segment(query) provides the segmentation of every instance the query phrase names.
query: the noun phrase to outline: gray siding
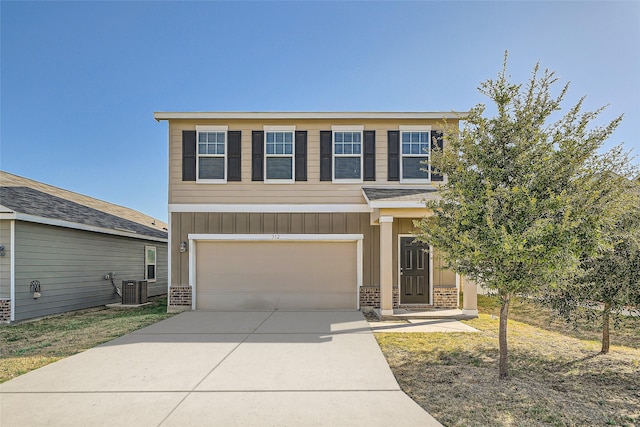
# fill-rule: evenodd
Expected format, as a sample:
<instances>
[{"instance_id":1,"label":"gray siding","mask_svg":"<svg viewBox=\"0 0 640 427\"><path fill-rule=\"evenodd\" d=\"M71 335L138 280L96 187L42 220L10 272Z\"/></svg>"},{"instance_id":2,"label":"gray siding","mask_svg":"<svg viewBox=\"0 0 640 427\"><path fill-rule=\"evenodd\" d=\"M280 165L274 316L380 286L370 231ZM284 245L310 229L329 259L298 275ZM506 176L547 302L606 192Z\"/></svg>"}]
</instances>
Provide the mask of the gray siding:
<instances>
[{"instance_id":1,"label":"gray siding","mask_svg":"<svg viewBox=\"0 0 640 427\"><path fill-rule=\"evenodd\" d=\"M4 256L0 256L0 298L5 299L10 299L10 285L11 265L10 261L11 257L11 238L10 234L11 228L10 229L11 220L0 220L0 244L5 246Z\"/></svg>"},{"instance_id":2,"label":"gray siding","mask_svg":"<svg viewBox=\"0 0 640 427\"><path fill-rule=\"evenodd\" d=\"M19 320L112 303L120 301L110 282L104 279L105 273L116 272L116 284L120 286L122 280L144 280L144 245L152 245L157 247L157 282L149 284L149 296L167 293L167 244L162 242L154 242L38 224L17 221L16 226L15 271L16 277L16 308L15 319ZM31 280L39 280L41 284L41 297L37 300L32 297L30 286Z\"/></svg>"}]
</instances>

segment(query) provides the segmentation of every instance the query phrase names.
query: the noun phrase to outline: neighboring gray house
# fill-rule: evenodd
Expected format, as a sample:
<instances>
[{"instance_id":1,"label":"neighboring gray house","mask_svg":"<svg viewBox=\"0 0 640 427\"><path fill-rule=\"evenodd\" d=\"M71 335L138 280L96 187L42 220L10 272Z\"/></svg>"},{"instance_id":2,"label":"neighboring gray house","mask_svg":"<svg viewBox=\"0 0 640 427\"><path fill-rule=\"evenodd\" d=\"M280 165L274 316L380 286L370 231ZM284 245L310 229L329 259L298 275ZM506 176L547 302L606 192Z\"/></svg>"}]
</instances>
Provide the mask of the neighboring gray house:
<instances>
[{"instance_id":1,"label":"neighboring gray house","mask_svg":"<svg viewBox=\"0 0 640 427\"><path fill-rule=\"evenodd\" d=\"M167 294L167 224L136 211L4 172L0 171L0 322L16 321L118 302L120 298L113 284L120 288L123 280L148 280L148 296ZM112 285L110 273L115 273Z\"/></svg>"}]
</instances>

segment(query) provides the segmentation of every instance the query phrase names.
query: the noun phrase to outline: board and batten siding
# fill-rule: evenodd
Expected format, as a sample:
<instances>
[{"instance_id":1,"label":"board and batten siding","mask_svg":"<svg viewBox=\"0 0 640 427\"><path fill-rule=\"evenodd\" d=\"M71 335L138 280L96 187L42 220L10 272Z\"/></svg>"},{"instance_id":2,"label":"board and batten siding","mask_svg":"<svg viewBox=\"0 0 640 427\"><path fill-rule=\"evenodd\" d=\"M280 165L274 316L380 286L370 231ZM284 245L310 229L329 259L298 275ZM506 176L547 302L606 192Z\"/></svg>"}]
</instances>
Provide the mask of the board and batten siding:
<instances>
[{"instance_id":1,"label":"board and batten siding","mask_svg":"<svg viewBox=\"0 0 640 427\"><path fill-rule=\"evenodd\" d=\"M379 283L379 271L371 268L374 259L379 258L379 228L370 226L369 213L172 213L170 221L171 239L174 242L188 241L188 234L363 234L363 283ZM189 281L189 256L188 252L181 253L174 250L171 261L172 285L187 285Z\"/></svg>"},{"instance_id":2,"label":"board and batten siding","mask_svg":"<svg viewBox=\"0 0 640 427\"><path fill-rule=\"evenodd\" d=\"M167 287L167 244L163 242L149 241L32 223L17 221L15 229L16 236L15 263L16 296L15 319L20 320L118 302L120 298L115 291L110 281L104 279L108 272L116 272L115 283L120 287L123 280L144 280L144 245L157 247L157 281L149 284L148 292L150 296L165 294ZM34 280L39 280L41 287L41 297L34 300L29 284Z\"/></svg>"},{"instance_id":3,"label":"board and batten siding","mask_svg":"<svg viewBox=\"0 0 640 427\"><path fill-rule=\"evenodd\" d=\"M188 242L188 234L363 234L363 286L379 287L380 279L380 243L379 226L371 225L369 213L199 213L172 213L171 218L171 238L173 242ZM171 285L187 285L189 281L189 253L174 251L172 255ZM455 274L449 270L442 269L443 261L436 250L434 256L434 286L455 285ZM412 234L416 231L411 218L396 218L392 227L394 247L398 244L398 234ZM398 257L397 250L393 249L393 286L398 286Z\"/></svg>"},{"instance_id":4,"label":"board and batten siding","mask_svg":"<svg viewBox=\"0 0 640 427\"><path fill-rule=\"evenodd\" d=\"M239 204L243 203L260 204L365 204L361 187L377 185L407 187L407 184L387 180L387 131L399 129L399 125L427 125L435 129L442 129L442 123L437 120L419 120L415 119L393 120L352 119L316 120L213 120L170 120L169 128L169 204ZM192 181L182 181L182 131L187 130L195 130L197 125L226 125L230 131L241 131L241 181L222 184L209 184ZM284 184L266 184L260 181L252 181L252 131L262 130L265 125L295 125L297 130L307 132L307 180ZM375 181L366 181L354 184L334 183L330 181L320 181L320 131L330 130L333 125L345 125L364 126L364 131L375 131Z\"/></svg>"},{"instance_id":5,"label":"board and batten siding","mask_svg":"<svg viewBox=\"0 0 640 427\"><path fill-rule=\"evenodd\" d=\"M0 244L4 246L4 256L0 256L0 299L10 299L11 259L11 250L12 252L11 243L11 220L0 220Z\"/></svg>"}]
</instances>

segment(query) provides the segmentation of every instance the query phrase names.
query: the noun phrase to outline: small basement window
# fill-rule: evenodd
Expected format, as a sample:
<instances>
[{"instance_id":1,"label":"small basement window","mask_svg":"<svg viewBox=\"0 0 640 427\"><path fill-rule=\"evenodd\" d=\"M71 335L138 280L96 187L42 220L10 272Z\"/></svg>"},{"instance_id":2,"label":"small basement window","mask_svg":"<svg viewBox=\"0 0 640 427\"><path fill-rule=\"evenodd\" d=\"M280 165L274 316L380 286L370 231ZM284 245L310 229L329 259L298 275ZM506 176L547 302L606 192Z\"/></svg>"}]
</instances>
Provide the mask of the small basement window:
<instances>
[{"instance_id":1,"label":"small basement window","mask_svg":"<svg viewBox=\"0 0 640 427\"><path fill-rule=\"evenodd\" d=\"M156 250L156 246L145 246L145 279L149 282L156 282L156 269L157 263Z\"/></svg>"}]
</instances>

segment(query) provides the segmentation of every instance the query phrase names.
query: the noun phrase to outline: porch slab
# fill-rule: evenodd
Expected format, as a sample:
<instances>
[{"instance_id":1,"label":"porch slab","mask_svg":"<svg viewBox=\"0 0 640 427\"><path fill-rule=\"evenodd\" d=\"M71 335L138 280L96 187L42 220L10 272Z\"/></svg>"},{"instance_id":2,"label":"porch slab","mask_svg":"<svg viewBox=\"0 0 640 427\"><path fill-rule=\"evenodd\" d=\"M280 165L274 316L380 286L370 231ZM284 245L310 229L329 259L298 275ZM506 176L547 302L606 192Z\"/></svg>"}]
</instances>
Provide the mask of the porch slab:
<instances>
[{"instance_id":1,"label":"porch slab","mask_svg":"<svg viewBox=\"0 0 640 427\"><path fill-rule=\"evenodd\" d=\"M384 321L419 319L452 319L463 320L475 318L478 316L466 314L461 309L434 309L426 310L422 309L418 310L412 310L401 308L397 309L394 309L392 315L382 314L380 309L373 309L372 311L379 320Z\"/></svg>"}]
</instances>

